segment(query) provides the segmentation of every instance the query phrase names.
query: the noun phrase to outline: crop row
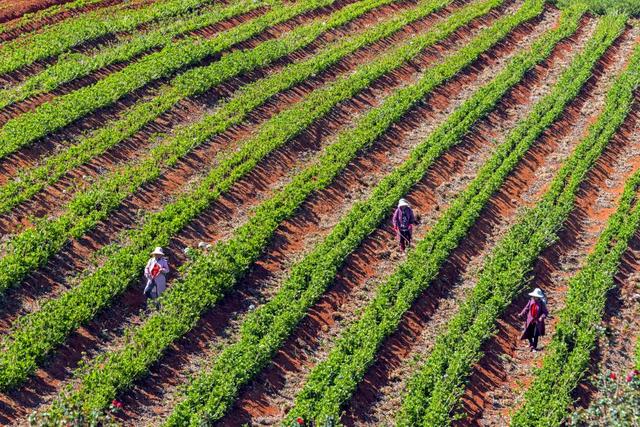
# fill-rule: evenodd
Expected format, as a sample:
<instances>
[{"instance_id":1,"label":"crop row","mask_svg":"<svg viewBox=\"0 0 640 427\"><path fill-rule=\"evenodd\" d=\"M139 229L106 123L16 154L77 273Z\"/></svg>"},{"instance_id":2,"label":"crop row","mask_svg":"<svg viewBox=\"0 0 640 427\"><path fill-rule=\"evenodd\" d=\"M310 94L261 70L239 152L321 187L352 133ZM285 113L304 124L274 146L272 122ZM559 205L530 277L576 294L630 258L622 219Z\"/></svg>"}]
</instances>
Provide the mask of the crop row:
<instances>
[{"instance_id":1,"label":"crop row","mask_svg":"<svg viewBox=\"0 0 640 427\"><path fill-rule=\"evenodd\" d=\"M474 363L482 356L481 344L493 334L496 319L526 285L526 278L540 252L551 243L573 207L576 192L586 173L600 154L603 146L594 147L583 141L562 167L552 182L550 188L533 210L527 211L500 241L485 262L475 287L444 331L437 339L433 350L423 365L409 382L408 389L399 417L399 425L407 426L424 425L443 425L450 422L450 414L464 390L464 383L471 371ZM515 129L510 135L510 139L526 141L537 136L560 116L568 103L577 96L582 86L591 77L594 64L624 29L626 16L614 15L601 18L594 35L583 50L563 73L551 94L538 103L524 124Z\"/></svg>"},{"instance_id":2,"label":"crop row","mask_svg":"<svg viewBox=\"0 0 640 427\"><path fill-rule=\"evenodd\" d=\"M382 106L372 110L363 117L354 128L342 132L335 143L326 149L320 159L295 176L285 188L259 206L246 224L238 228L230 240L218 243L207 256L199 257L186 268L183 278L163 295L161 311L153 315L138 329L131 332L131 343L121 351L110 353L108 360L96 362L90 372L83 376L82 384L70 400L85 410L102 408L120 391L129 387L135 379L145 374L149 366L162 355L167 346L192 328L202 314L230 290L261 253L282 220L290 216L311 193L327 186L357 153L373 143L377 137L402 116L420 97L419 93L427 92L462 67L458 65L449 69L441 65L428 72L429 77L420 84L398 92L402 97L394 96ZM452 17L448 23L443 23L430 34L419 35L370 64L364 65L353 74L337 82L327 89L314 92L297 107L282 114L259 142L245 145L247 161L238 166L230 178L211 189L204 190L207 197L214 198L227 189L232 181L253 168L264 155L273 149L270 145L274 139L283 143L300 132L319 117L328 113L338 100L353 96L380 76L383 69L394 69L417 55L423 48L432 43L439 32L446 32L477 15L496 6L500 1L492 0L471 6L457 14L457 21ZM353 90L354 82L360 86ZM193 205L196 201L190 200L188 205Z\"/></svg>"},{"instance_id":3,"label":"crop row","mask_svg":"<svg viewBox=\"0 0 640 427\"><path fill-rule=\"evenodd\" d=\"M510 63L498 78L481 89L426 140L414 149L407 161L378 184L367 201L356 204L346 216L337 224L328 237L300 262L293 267L290 275L273 299L253 313L249 314L242 324L239 341L224 349L209 371L199 375L187 390L186 399L178 405L169 422L174 425L185 424L190 418L192 424L201 422L212 423L222 417L229 408L241 387L245 385L267 365L277 350L293 331L309 309L333 281L337 272L349 254L360 245L365 238L379 226L398 199L420 180L436 159L458 142L477 120L492 109L504 93L524 75L525 70L546 57L558 39L567 36L577 28L577 20L561 27L531 51L521 55Z\"/></svg>"},{"instance_id":4,"label":"crop row","mask_svg":"<svg viewBox=\"0 0 640 427\"><path fill-rule=\"evenodd\" d=\"M174 37L213 25L219 22L251 11L269 4L269 1L259 1L247 0L234 2L227 6L214 5L210 10L205 10L194 16L188 16L169 24L161 22L156 30L139 34L114 46L110 46L102 50L98 54L89 53L67 55L59 59L57 63L30 77L16 86L0 90L0 109L38 94L54 90L60 85L88 75L93 72L112 64L126 62L143 53L159 47L163 47L172 42Z\"/></svg>"},{"instance_id":5,"label":"crop row","mask_svg":"<svg viewBox=\"0 0 640 427\"><path fill-rule=\"evenodd\" d=\"M407 260L378 289L374 298L357 322L347 328L338 340L327 358L316 366L309 375L307 382L296 398L295 405L288 415L288 420L300 417L322 421L328 418L335 419L339 417L341 407L350 397L374 360L378 349L385 339L396 329L404 314L437 275L443 263L467 233L492 195L500 186L541 132L545 125L529 117L519 123L517 129L524 132L512 132L483 166L476 177L455 200L410 254ZM520 78L536 63L527 52L514 59L509 68L471 100L465 108L487 114L485 104L494 105L509 86L502 82L512 80L511 73ZM548 55L558 41L576 30L582 11L571 12L562 16L563 23L558 30L548 33L535 43L532 58ZM563 91L563 86L555 86L554 92Z\"/></svg>"},{"instance_id":6,"label":"crop row","mask_svg":"<svg viewBox=\"0 0 640 427\"><path fill-rule=\"evenodd\" d=\"M172 166L209 136L222 131L241 120L237 112L249 113L242 107L238 110L238 104L231 104L220 113L206 116L198 122L179 131L180 137L165 140L145 155L113 171L85 190L75 195L62 215L58 219L41 220L34 226L15 236L6 243L7 253L0 261L0 292L19 283L31 271L44 263L63 246L70 237L83 235L101 221L126 198L142 186L156 178L167 168ZM21 188L24 192L9 198L13 203L25 193L32 193L65 172L71 164L77 164L90 159L96 150L105 150L130 135L173 105L186 94L194 94L221 83L239 74L269 62L310 43L322 33L352 20L373 8L393 0L359 1L336 13L328 22L320 20L301 27L281 40L264 43L254 50L233 52L210 66L193 70L184 75L188 80L178 80L176 85L167 88L157 97L135 108L113 125L102 129L94 136L50 159L32 171L28 181L25 173L23 181L11 181L0 194ZM253 91L262 94L260 104L250 101L247 105L260 105L275 93L262 85ZM300 13L317 4L315 0L306 3L302 2L289 16ZM212 123L230 122L224 127L210 127ZM274 88L282 86L277 83Z\"/></svg>"},{"instance_id":7,"label":"crop row","mask_svg":"<svg viewBox=\"0 0 640 427\"><path fill-rule=\"evenodd\" d=\"M129 238L130 244L108 259L105 265L63 296L44 305L41 311L28 316L6 342L5 351L0 357L0 378L5 378L5 384L10 385L20 381L35 368L37 361L65 339L66 335L83 322L92 318L94 314L128 286L135 282L147 256L148 247L159 244L166 245L172 235L176 233L218 197L218 192L227 188L268 154L298 134L315 120L325 115L338 103L356 94L385 73L399 67L426 47L452 31L443 24L435 31L410 40L373 63L323 89L316 90L302 102L270 119L260 128L255 137L243 143L237 152L222 154L219 164L211 172L209 177L198 183L198 187L158 213L149 217L142 228ZM233 114L229 117L215 115L180 135L176 140L187 149L193 144L205 141L207 137L235 122ZM491 1L465 8L446 22L454 28L469 20L490 8ZM242 113L243 103L230 103L237 113ZM47 337L34 342L34 334L41 336L41 331L47 331ZM74 307L73 315L69 316L70 307ZM166 155L177 155L170 150ZM422 7L435 7L426 3ZM213 184L217 190L211 191ZM250 98L245 99L237 98L249 102ZM298 72L307 72L304 68Z\"/></svg>"},{"instance_id":8,"label":"crop row","mask_svg":"<svg viewBox=\"0 0 640 427\"><path fill-rule=\"evenodd\" d=\"M105 35L117 32L132 30L142 24L189 12L212 0L161 0L150 5L137 10L123 9L108 17L97 11L86 14L75 19L59 23L40 32L11 41L2 45L0 49L0 74L11 72L39 60L48 58L62 53L70 48Z\"/></svg>"},{"instance_id":9,"label":"crop row","mask_svg":"<svg viewBox=\"0 0 640 427\"><path fill-rule=\"evenodd\" d=\"M156 80L166 77L183 68L193 65L206 58L221 52L240 42L247 40L272 26L286 21L300 14L314 9L332 4L336 0L305 0L292 5L276 4L269 12L249 22L244 23L218 34L213 39L187 38L168 45L160 51L151 54L117 72L110 75L90 86L84 87L55 99L9 121L0 130L0 159L22 147L63 127L96 110L113 104L126 95Z\"/></svg>"},{"instance_id":10,"label":"crop row","mask_svg":"<svg viewBox=\"0 0 640 427\"><path fill-rule=\"evenodd\" d=\"M2 34L11 31L19 30L32 23L58 14L66 11L70 11L94 4L102 2L105 0L75 0L70 2L62 4L54 5L48 8L35 12L24 14L19 18L8 23L4 23L0 24L0 34Z\"/></svg>"},{"instance_id":11,"label":"crop row","mask_svg":"<svg viewBox=\"0 0 640 427\"><path fill-rule=\"evenodd\" d=\"M609 220L606 228L599 238L594 250L589 256L584 267L570 280L565 309L560 314L555 334L544 357L542 370L536 372L534 381L525 395L525 404L513 415L512 424L516 426L545 425L553 426L561 423L572 400L571 392L581 379L587 367L597 339L597 327L601 322L605 306L607 293L614 285L614 279L621 257L629 242L640 225L640 210L637 205L637 191L640 184L640 171L628 180L617 211ZM634 98L634 93L640 85L640 45L635 50L625 72L619 76L608 94L604 110L597 122L592 126L587 137L588 144L594 146L605 145L620 127L630 111Z\"/></svg>"},{"instance_id":12,"label":"crop row","mask_svg":"<svg viewBox=\"0 0 640 427\"><path fill-rule=\"evenodd\" d=\"M92 135L83 139L78 143L45 160L42 165L22 171L17 178L0 188L0 213L5 213L23 201L27 200L45 187L55 182L73 167L79 166L131 136L172 107L182 99L203 93L216 85L241 74L266 65L311 43L322 34L347 22L378 6L389 3L393 0L385 0L377 2L358 2L347 7L327 21L320 19L299 27L281 38L264 42L252 50L231 52L218 61L208 66L198 67L188 71L173 80L172 84L161 89L159 94L152 99L135 105L122 114L121 118L102 128ZM0 291L6 282L0 277ZM152 157L153 153L148 153L147 157ZM283 12L277 7L277 13Z\"/></svg>"}]
</instances>

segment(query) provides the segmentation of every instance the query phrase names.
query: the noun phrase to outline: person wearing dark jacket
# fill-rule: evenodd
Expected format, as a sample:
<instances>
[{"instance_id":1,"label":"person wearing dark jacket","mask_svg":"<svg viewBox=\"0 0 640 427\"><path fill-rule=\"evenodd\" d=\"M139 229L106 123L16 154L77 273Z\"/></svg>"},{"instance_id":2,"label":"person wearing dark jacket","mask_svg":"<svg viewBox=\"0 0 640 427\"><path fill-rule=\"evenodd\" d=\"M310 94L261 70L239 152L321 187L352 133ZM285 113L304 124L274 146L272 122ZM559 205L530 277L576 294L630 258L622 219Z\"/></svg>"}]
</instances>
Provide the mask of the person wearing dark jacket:
<instances>
[{"instance_id":1,"label":"person wearing dark jacket","mask_svg":"<svg viewBox=\"0 0 640 427\"><path fill-rule=\"evenodd\" d=\"M545 303L546 299L544 294L540 288L537 288L532 292L528 294L531 298L525 308L520 313L520 317L524 317L526 314L526 319L524 331L521 337L522 340L526 339L529 341L530 351L537 351L538 340L540 336L545 336L545 320L548 315L548 311Z\"/></svg>"},{"instance_id":2,"label":"person wearing dark jacket","mask_svg":"<svg viewBox=\"0 0 640 427\"><path fill-rule=\"evenodd\" d=\"M393 216L392 223L398 240L401 251L404 252L406 248L410 245L412 238L412 234L413 226L416 222L414 214L408 203L405 199L400 199L398 206Z\"/></svg>"}]
</instances>

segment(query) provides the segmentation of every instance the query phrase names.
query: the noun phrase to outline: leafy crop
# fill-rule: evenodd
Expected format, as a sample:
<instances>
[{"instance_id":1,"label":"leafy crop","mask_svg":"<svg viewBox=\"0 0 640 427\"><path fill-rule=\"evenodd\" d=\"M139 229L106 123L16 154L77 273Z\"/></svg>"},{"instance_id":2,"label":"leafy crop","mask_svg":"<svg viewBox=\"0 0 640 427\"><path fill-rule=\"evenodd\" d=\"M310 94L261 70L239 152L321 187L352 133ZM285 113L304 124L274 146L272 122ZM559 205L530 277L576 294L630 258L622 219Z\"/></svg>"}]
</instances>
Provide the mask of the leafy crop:
<instances>
[{"instance_id":1,"label":"leafy crop","mask_svg":"<svg viewBox=\"0 0 640 427\"><path fill-rule=\"evenodd\" d=\"M450 412L455 406L464 389L464 383L474 364L482 355L481 344L492 335L496 319L525 286L527 275L539 253L557 237L557 232L574 206L575 195L580 184L608 141L593 146L588 139L580 144L558 172L541 201L532 209L526 212L500 241L485 262L478 279L478 283L445 330L437 339L434 348L425 363L411 380L397 423L402 426L429 425L442 425L449 422ZM527 121L537 135L560 115L568 103L577 96L583 84L591 77L592 69L598 59L624 29L626 17L616 15L601 18L593 37L589 40L585 48L562 74L552 93L537 104ZM526 127L520 126L509 136L518 140L530 138L532 132Z\"/></svg>"},{"instance_id":2,"label":"leafy crop","mask_svg":"<svg viewBox=\"0 0 640 427\"><path fill-rule=\"evenodd\" d=\"M637 192L640 185L640 171L628 180L617 211L609 220L607 226L599 238L594 250L589 256L584 267L570 280L565 309L560 314L555 334L544 357L542 369L536 373L533 384L525 394L525 403L513 416L512 425L518 426L541 425L555 426L561 423L572 400L571 392L582 378L587 367L598 336L597 327L601 321L605 307L607 293L614 285L614 277L622 255L631 239L640 226L640 210L637 205ZM624 73L618 77L608 94L604 110L597 122L591 127L587 140L590 145L595 146L605 144L622 124L629 112L634 99L634 92L640 85L640 47L637 47Z\"/></svg>"},{"instance_id":3,"label":"leafy crop","mask_svg":"<svg viewBox=\"0 0 640 427\"><path fill-rule=\"evenodd\" d=\"M432 31L411 40L392 50L371 64L361 67L354 73L340 79L330 86L315 91L302 102L267 121L254 137L244 142L237 151L222 154L217 166L198 184L197 188L187 193L158 213L149 217L143 228L130 236L130 245L124 247L110 258L105 265L62 296L45 304L41 310L21 318L15 331L5 339L0 360L0 384L6 388L19 383L36 367L39 360L64 340L66 336L83 322L89 320L115 296L136 280L140 269L144 266L149 247L166 244L172 236L200 213L224 191L255 166L260 160L298 134L317 119L327 114L339 102L356 94L384 74L398 67L466 22L492 8L500 0L490 0L463 9ZM232 118L214 115L210 119L191 127L175 139L184 151L229 124ZM430 89L456 71L455 67L448 63L448 68L438 67L431 81L423 83L423 91ZM114 180L105 180L99 205L107 203L115 197L111 185ZM122 178L127 185L154 164L150 164ZM93 220L91 211L79 216L72 223L76 227L82 226L79 222ZM349 148L371 136L372 129L357 135L359 139L348 144ZM376 116L377 126L390 125L390 115L385 111L387 115L382 119ZM171 149L158 158L181 156L170 143ZM195 312L194 308L185 311L184 315ZM410 108L404 105L397 105L393 108ZM241 108L243 104L234 104L234 108ZM458 70L465 63L459 60ZM273 223L265 220L263 226ZM336 157L334 166L340 165ZM60 231L52 227L52 233ZM41 338L33 342L36 335Z\"/></svg>"}]
</instances>

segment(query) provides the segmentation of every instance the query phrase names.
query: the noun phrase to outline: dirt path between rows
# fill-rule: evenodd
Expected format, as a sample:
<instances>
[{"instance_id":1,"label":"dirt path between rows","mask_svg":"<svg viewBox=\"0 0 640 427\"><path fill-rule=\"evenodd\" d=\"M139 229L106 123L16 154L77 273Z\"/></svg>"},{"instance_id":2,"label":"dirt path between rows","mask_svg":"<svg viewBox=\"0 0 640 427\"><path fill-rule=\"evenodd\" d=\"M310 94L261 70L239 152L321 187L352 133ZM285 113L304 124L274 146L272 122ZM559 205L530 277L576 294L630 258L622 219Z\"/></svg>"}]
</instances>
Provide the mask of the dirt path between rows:
<instances>
[{"instance_id":1,"label":"dirt path between rows","mask_svg":"<svg viewBox=\"0 0 640 427\"><path fill-rule=\"evenodd\" d=\"M72 0L5 0L6 3L0 6L0 23L4 23L14 19L16 19L27 13L33 13L51 6L63 4Z\"/></svg>"},{"instance_id":2,"label":"dirt path between rows","mask_svg":"<svg viewBox=\"0 0 640 427\"><path fill-rule=\"evenodd\" d=\"M492 425L508 423L510 413L521 399L522 394L532 380L533 368L539 364L545 352L531 353L524 342L519 341L523 321L516 316L528 300L527 293L535 287L541 287L547 295L551 316L547 326L547 336L541 340L540 346L543 350L553 334L557 317L553 315L563 307L566 292L567 280L577 271L595 243L610 214L615 211L616 203L631 169L623 167L624 161L638 146L623 148L612 144L585 181L578 195L577 206L560 234L560 241L546 249L535 264L532 282L499 320L497 334L483 346L485 355L475 367L463 399L463 408L466 419L460 421L458 425ZM553 128L552 138L575 145L586 135L589 125L595 121L603 108L606 94L615 76L624 66L637 40L638 32L629 30L610 48L600 62L596 73L583 90L581 96L569 106L561 123ZM538 184L536 193L540 194L545 186Z\"/></svg>"},{"instance_id":3,"label":"dirt path between rows","mask_svg":"<svg viewBox=\"0 0 640 427\"><path fill-rule=\"evenodd\" d=\"M212 241L226 237L229 233L231 217L244 217L246 212L272 191L286 182L288 177L308 161L311 154L327 143L337 130L351 123L356 115L370 106L375 105L395 87L406 82L406 75L416 74L416 70L410 65L377 83L350 102L343 104L326 119L318 122L300 137L256 168L252 174L237 184L231 192L200 217L171 244L168 252L173 261L185 262L181 250L186 246L194 246L199 240ZM10 396L16 415L25 411L19 407L30 399L34 400L30 408L49 400L62 384L85 351L90 355L117 347L120 341L122 330L127 325L132 326L140 322L139 309L143 306L137 289L125 293L114 305L112 309L107 310L94 322L74 334L68 342L26 386ZM434 51L429 58L434 61L452 46L443 43L440 49ZM198 158L191 158L183 167L197 163ZM210 160L210 156L203 156L200 161ZM220 139L224 141L229 135L223 135ZM202 323L211 321L211 317ZM276 237L275 242L282 242ZM298 251L293 247L293 254ZM170 181L172 177L164 177ZM45 394L38 391L45 390Z\"/></svg>"},{"instance_id":4,"label":"dirt path between rows","mask_svg":"<svg viewBox=\"0 0 640 427\"><path fill-rule=\"evenodd\" d=\"M622 381L634 367L636 360L636 348L640 326L638 311L640 307L640 231L638 231L631 241L621 260L621 264L615 277L615 286L609 293L605 308L605 314L601 326L604 332L597 342L595 350L592 355L588 373L573 395L577 399L576 406L585 407L602 396L598 388L600 374L615 373ZM625 123L613 142L626 148L616 165L616 175L624 173L625 177L640 166L640 156L638 149L638 141L640 141L640 93L637 93L631 112ZM606 182L609 187L611 183L612 179Z\"/></svg>"},{"instance_id":5,"label":"dirt path between rows","mask_svg":"<svg viewBox=\"0 0 640 427\"><path fill-rule=\"evenodd\" d=\"M222 425L239 425L246 422L260 425L277 423L290 406L310 370L330 351L332 344L341 331L357 317L356 313L367 303L374 294L376 282L400 262L390 228L388 223L367 239L361 247L348 258L335 283L313 308L263 373L244 390L234 408L223 421ZM428 108L420 107L409 116L415 117L416 123L412 128L401 127L404 143L414 145L446 118L450 111L470 95L473 88L492 77L502 65L508 53L529 34L542 30L550 21L545 21L543 25L526 26L511 37L511 42L494 49L486 55L466 74L445 85L424 101ZM479 149L471 144L465 144L450 151L437 162L425 180L435 186L445 183L439 190L430 190L428 204L411 195L411 201L423 217L424 224L437 214L438 208L459 189L461 177L469 173L467 160L473 156L479 157ZM438 201L434 210L434 199ZM552 22L554 17L546 17ZM400 138L393 133L392 138Z\"/></svg>"},{"instance_id":6,"label":"dirt path between rows","mask_svg":"<svg viewBox=\"0 0 640 427\"><path fill-rule=\"evenodd\" d=\"M369 370L349 405L342 420L347 425L368 425L393 424L408 382L432 348L434 337L446 327L447 322L456 312L460 303L475 284L475 276L485 257L493 248L499 239L515 221L526 196L533 183L532 177L541 175L554 166L553 156L566 156L566 148L546 141L537 141L487 205L482 215L451 256L432 285L418 298L409 312L405 314L398 329L383 345L374 364ZM571 38L560 43L549 58L507 95L501 104L507 108L489 115L467 138L492 147L497 143L504 140L509 131L530 112L536 102L549 91L561 72L582 47L594 29L594 21L589 21ZM468 183L476 174L466 177Z\"/></svg>"}]
</instances>

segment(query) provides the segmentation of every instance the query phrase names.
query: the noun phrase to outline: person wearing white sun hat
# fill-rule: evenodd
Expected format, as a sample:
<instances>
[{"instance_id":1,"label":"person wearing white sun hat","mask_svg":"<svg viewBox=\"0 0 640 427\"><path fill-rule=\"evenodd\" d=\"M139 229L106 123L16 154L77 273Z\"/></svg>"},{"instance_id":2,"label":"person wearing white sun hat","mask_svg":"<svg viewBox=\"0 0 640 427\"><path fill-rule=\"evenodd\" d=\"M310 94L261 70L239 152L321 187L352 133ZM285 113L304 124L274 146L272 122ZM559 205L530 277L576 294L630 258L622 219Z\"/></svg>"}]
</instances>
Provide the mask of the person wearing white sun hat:
<instances>
[{"instance_id":1,"label":"person wearing white sun hat","mask_svg":"<svg viewBox=\"0 0 640 427\"><path fill-rule=\"evenodd\" d=\"M392 219L392 223L399 243L400 249L403 253L407 247L411 244L413 227L416 222L414 214L407 201L403 197L399 202Z\"/></svg>"},{"instance_id":2,"label":"person wearing white sun hat","mask_svg":"<svg viewBox=\"0 0 640 427\"><path fill-rule=\"evenodd\" d=\"M545 326L544 321L548 315L548 311L546 305L546 298L543 292L540 288L536 288L528 294L531 297L525 308L520 313L520 317L526 316L524 331L521 337L522 340L528 340L531 351L537 351L538 338L545 335Z\"/></svg>"},{"instance_id":3,"label":"person wearing white sun hat","mask_svg":"<svg viewBox=\"0 0 640 427\"><path fill-rule=\"evenodd\" d=\"M161 247L157 247L151 252L151 256L145 268L144 273L147 282L143 293L148 297L154 299L158 298L163 293L166 288L166 275L169 271L169 266L163 250Z\"/></svg>"}]
</instances>

